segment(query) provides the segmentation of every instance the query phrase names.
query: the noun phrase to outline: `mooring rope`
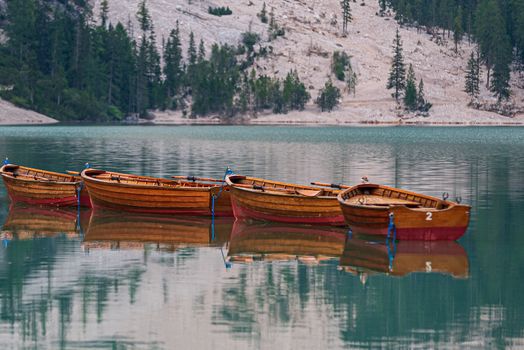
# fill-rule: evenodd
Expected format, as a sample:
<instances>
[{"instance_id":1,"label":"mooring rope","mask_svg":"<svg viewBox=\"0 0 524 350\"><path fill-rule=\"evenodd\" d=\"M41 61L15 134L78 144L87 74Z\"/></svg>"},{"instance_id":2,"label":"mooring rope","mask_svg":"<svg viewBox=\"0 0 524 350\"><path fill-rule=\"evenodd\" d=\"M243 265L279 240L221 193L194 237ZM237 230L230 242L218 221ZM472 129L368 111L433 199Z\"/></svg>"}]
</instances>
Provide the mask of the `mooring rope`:
<instances>
[{"instance_id":1,"label":"mooring rope","mask_svg":"<svg viewBox=\"0 0 524 350\"><path fill-rule=\"evenodd\" d=\"M394 223L394 215L395 214L391 213L389 215L389 221L387 234L386 241L390 241L389 240L393 231L393 241L397 240L396 239L396 233L397 235L396 227Z\"/></svg>"},{"instance_id":2,"label":"mooring rope","mask_svg":"<svg viewBox=\"0 0 524 350\"><path fill-rule=\"evenodd\" d=\"M397 232L396 227L394 223L394 214L390 212L389 216L389 220L388 229L386 240L386 245L388 254L389 266L390 273L393 269L393 263L396 253L396 238ZM391 233L393 233L393 238L391 243L390 244ZM391 246L391 245L393 245L393 250Z\"/></svg>"},{"instance_id":3,"label":"mooring rope","mask_svg":"<svg viewBox=\"0 0 524 350\"><path fill-rule=\"evenodd\" d=\"M81 210L81 192L84 187L84 183L82 179L76 189L77 201L77 219L76 228L79 233L80 236L83 237L83 233L81 225L81 218L80 214ZM86 169L90 168L90 165L87 161L84 165L85 170Z\"/></svg>"},{"instance_id":4,"label":"mooring rope","mask_svg":"<svg viewBox=\"0 0 524 350\"><path fill-rule=\"evenodd\" d=\"M212 226L211 228L212 232L212 241L214 241L215 237L215 203L220 197L223 191L224 186L226 177L229 175L233 174L233 171L229 168L231 167L227 167L225 172L223 178L221 185L217 194L212 194L211 197L211 206Z\"/></svg>"},{"instance_id":5,"label":"mooring rope","mask_svg":"<svg viewBox=\"0 0 524 350\"><path fill-rule=\"evenodd\" d=\"M217 194L212 194L211 199L212 203L211 204L211 217L212 221L211 226L211 236L213 242L215 239L215 203L220 197L223 191L225 183L225 180L227 176L233 174L233 171L229 168L231 167L227 167L223 177L221 185ZM232 266L232 264L226 260L222 247L220 247L221 254L224 265L226 269L230 269Z\"/></svg>"},{"instance_id":6,"label":"mooring rope","mask_svg":"<svg viewBox=\"0 0 524 350\"><path fill-rule=\"evenodd\" d=\"M80 220L81 204L81 192L83 188L83 182L79 182L81 183L77 186L76 192L77 198L77 213L76 228L82 238L83 236Z\"/></svg>"}]
</instances>

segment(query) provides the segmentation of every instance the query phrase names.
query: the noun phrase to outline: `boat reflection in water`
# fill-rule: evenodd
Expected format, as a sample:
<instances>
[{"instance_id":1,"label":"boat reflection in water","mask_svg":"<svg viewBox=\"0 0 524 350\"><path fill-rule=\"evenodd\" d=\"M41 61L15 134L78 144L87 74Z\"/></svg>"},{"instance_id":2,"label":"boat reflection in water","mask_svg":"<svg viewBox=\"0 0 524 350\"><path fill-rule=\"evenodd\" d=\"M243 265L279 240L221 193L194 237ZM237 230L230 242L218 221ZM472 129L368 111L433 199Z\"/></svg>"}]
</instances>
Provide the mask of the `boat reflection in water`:
<instances>
[{"instance_id":1,"label":"boat reflection in water","mask_svg":"<svg viewBox=\"0 0 524 350\"><path fill-rule=\"evenodd\" d=\"M228 260L234 262L249 263L255 261L282 261L297 260L309 263L317 263L324 260L338 258L343 254L346 230L330 226L326 227L322 226L298 225L256 222L250 222L238 220L234 224L229 245Z\"/></svg>"},{"instance_id":2,"label":"boat reflection in water","mask_svg":"<svg viewBox=\"0 0 524 350\"><path fill-rule=\"evenodd\" d=\"M90 215L91 210L83 209L79 211L75 208L53 208L47 207L29 206L22 204L11 204L9 212L1 231L2 239L23 240L46 237L53 237L63 233L69 238L77 238L85 228L83 225L87 223Z\"/></svg>"},{"instance_id":3,"label":"boat reflection in water","mask_svg":"<svg viewBox=\"0 0 524 350\"><path fill-rule=\"evenodd\" d=\"M454 241L388 241L373 241L356 238L348 238L340 262L339 268L343 270L360 276L362 282L365 283L368 276L372 274L385 274L393 276L405 276L411 273L438 273L450 275L456 278L468 278L469 263L466 251L460 244Z\"/></svg>"},{"instance_id":4,"label":"boat reflection in water","mask_svg":"<svg viewBox=\"0 0 524 350\"><path fill-rule=\"evenodd\" d=\"M106 249L140 249L147 245L154 244L158 249L172 251L182 247L211 246L223 246L229 239L234 219L225 217L212 219L207 217L183 216L171 216L148 214L142 214L100 210L96 210L91 217L90 223L84 238L83 249L101 248Z\"/></svg>"}]
</instances>

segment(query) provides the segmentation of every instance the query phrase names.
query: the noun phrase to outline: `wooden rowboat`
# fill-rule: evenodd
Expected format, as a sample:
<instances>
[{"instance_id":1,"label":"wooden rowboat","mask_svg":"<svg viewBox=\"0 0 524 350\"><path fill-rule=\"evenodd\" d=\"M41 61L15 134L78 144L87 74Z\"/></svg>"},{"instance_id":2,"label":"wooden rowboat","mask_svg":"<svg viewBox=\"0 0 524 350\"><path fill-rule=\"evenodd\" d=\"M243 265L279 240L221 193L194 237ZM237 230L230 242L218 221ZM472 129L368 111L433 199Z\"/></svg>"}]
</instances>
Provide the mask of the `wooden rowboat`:
<instances>
[{"instance_id":1,"label":"wooden rowboat","mask_svg":"<svg viewBox=\"0 0 524 350\"><path fill-rule=\"evenodd\" d=\"M448 274L456 278L467 278L469 274L469 265L467 253L459 243L452 241L425 242L421 241L399 241L395 245L390 243L389 247L385 242L376 242L353 238L349 238L346 243L344 251L339 263L340 269L357 275L378 273L393 276L405 276L412 273L435 273Z\"/></svg>"},{"instance_id":2,"label":"wooden rowboat","mask_svg":"<svg viewBox=\"0 0 524 350\"><path fill-rule=\"evenodd\" d=\"M292 184L238 175L228 175L226 180L231 192L231 202L236 219L254 219L288 223L316 224L327 225L344 225L344 218L336 198L339 190Z\"/></svg>"},{"instance_id":3,"label":"wooden rowboat","mask_svg":"<svg viewBox=\"0 0 524 350\"><path fill-rule=\"evenodd\" d=\"M228 190L217 184L212 184L196 181L173 180L119 173L93 169L86 169L82 171L81 176L88 190L93 206L116 210L122 210L130 212L137 212L159 214L208 215L212 215L212 196L218 196L214 204L215 216L232 216L231 204Z\"/></svg>"},{"instance_id":4,"label":"wooden rowboat","mask_svg":"<svg viewBox=\"0 0 524 350\"><path fill-rule=\"evenodd\" d=\"M10 198L13 203L20 202L37 205L62 206L76 206L78 203L77 197L79 189L80 191L80 205L90 207L90 202L88 194L83 185L80 177L76 176L37 169L11 164L7 164L0 167L0 172Z\"/></svg>"},{"instance_id":5,"label":"wooden rowboat","mask_svg":"<svg viewBox=\"0 0 524 350\"><path fill-rule=\"evenodd\" d=\"M355 234L379 235L386 236L391 219L396 229L396 238L403 240L457 240L466 232L470 217L470 206L409 191L375 184L361 184L346 189L337 196L347 223Z\"/></svg>"},{"instance_id":6,"label":"wooden rowboat","mask_svg":"<svg viewBox=\"0 0 524 350\"><path fill-rule=\"evenodd\" d=\"M342 255L347 234L345 229L331 226L296 225L276 223L248 223L244 221L236 221L233 226L229 247L228 256L230 261L241 262L251 262L259 260L270 261L276 260L280 261L297 260L316 263L320 261L339 257Z\"/></svg>"},{"instance_id":7,"label":"wooden rowboat","mask_svg":"<svg viewBox=\"0 0 524 350\"><path fill-rule=\"evenodd\" d=\"M173 251L180 247L223 246L229 239L234 219L225 217L213 220L206 217L191 217L119 212L102 210L93 211L84 239L84 248L108 248L131 249L142 248L148 244L154 244L166 250Z\"/></svg>"}]
</instances>

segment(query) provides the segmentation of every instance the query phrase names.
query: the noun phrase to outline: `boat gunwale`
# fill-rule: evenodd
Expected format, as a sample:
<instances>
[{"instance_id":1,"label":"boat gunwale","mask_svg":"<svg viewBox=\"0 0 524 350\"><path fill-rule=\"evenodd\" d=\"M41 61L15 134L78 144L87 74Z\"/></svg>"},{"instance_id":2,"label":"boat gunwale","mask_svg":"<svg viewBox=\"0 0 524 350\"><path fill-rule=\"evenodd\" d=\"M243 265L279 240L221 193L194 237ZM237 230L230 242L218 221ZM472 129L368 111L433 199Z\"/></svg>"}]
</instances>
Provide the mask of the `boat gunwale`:
<instances>
[{"instance_id":1,"label":"boat gunwale","mask_svg":"<svg viewBox=\"0 0 524 350\"><path fill-rule=\"evenodd\" d=\"M306 199L336 199L338 194L339 194L339 190L333 190L328 188L318 187L296 184L282 182L259 178L235 174L231 175L227 175L225 180L227 185L232 189L239 190L246 192L267 195L273 196L288 197ZM288 190L296 189L315 190L321 190L331 192L333 193L333 195L327 196L308 196L297 193L290 193L278 192L278 187L274 191L270 188L268 188L267 191L258 189L235 186L237 183L231 181L230 177L237 177L243 180L255 181L262 182L284 186L293 187ZM287 188L282 188L283 191Z\"/></svg>"},{"instance_id":2,"label":"boat gunwale","mask_svg":"<svg viewBox=\"0 0 524 350\"><path fill-rule=\"evenodd\" d=\"M129 174L89 168L83 170L81 173L81 177L86 183L91 182L106 185L128 188L151 189L166 191L178 190L210 192L220 187L220 185L210 184L199 182L194 182L202 186L187 187L180 185L177 180L173 180L164 178L159 178L147 176ZM116 181L101 179L91 176L85 173L89 171L98 171L102 174L110 174L128 176L135 178L138 182L140 179L157 181L160 183L164 183L173 186L169 187L159 186L155 185L139 184L120 183ZM181 182L184 183L194 183L192 182Z\"/></svg>"},{"instance_id":3,"label":"boat gunwale","mask_svg":"<svg viewBox=\"0 0 524 350\"><path fill-rule=\"evenodd\" d=\"M5 164L0 169L0 174L2 177L17 181L32 183L48 184L65 185L71 185L76 186L81 184L82 180L77 177L71 175L55 172L39 169L22 166L14 164ZM20 177L11 175L12 173L4 171L4 168L10 166L27 169L32 171L39 172L56 176L64 177L68 177L75 180L70 182L60 181L49 179L47 180L35 179L28 176L24 179L25 175L20 175L24 177Z\"/></svg>"},{"instance_id":4,"label":"boat gunwale","mask_svg":"<svg viewBox=\"0 0 524 350\"><path fill-rule=\"evenodd\" d=\"M464 207L469 209L472 207L466 204L462 204L452 201L440 199L440 198L408 190L372 183L365 183L352 186L340 192L337 197L338 201L343 208L347 208L364 209L380 211L389 211L394 208L400 208L416 212L422 212L430 210L434 212L440 213L448 211L458 207ZM440 209L436 208L422 206L413 208L403 204L376 205L356 204L351 204L346 202L350 197L344 198L347 193L363 187L370 187L383 189L392 191L401 192L421 198L438 202L448 206ZM384 197L377 195L369 195L371 196Z\"/></svg>"}]
</instances>

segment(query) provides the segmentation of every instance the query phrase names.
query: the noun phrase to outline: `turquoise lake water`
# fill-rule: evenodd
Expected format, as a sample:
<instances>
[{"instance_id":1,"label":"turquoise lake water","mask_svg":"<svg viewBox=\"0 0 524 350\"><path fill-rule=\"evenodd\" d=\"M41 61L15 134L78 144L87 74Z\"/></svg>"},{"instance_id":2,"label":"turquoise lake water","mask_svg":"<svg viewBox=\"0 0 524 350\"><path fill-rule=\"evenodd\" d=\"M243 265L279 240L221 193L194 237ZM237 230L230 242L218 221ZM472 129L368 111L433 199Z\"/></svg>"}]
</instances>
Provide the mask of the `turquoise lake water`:
<instances>
[{"instance_id":1,"label":"turquoise lake water","mask_svg":"<svg viewBox=\"0 0 524 350\"><path fill-rule=\"evenodd\" d=\"M118 213L94 214L88 211L52 210L37 207L11 208L5 188L0 185L0 220L2 240L0 247L0 349L219 349L430 348L524 348L524 128L324 127L210 126L47 126L43 127L0 127L0 157L8 156L12 163L56 171L81 170L87 161L93 167L152 176L193 175L221 177L228 166L238 173L304 184L314 181L354 184L365 174L371 181L404 188L440 197L444 191L472 206L470 228L457 243L399 243L392 262L381 242L370 244L356 238L348 238L345 230L310 227L235 223L231 220L218 220L212 232L210 218L171 217L167 219Z\"/></svg>"}]
</instances>

